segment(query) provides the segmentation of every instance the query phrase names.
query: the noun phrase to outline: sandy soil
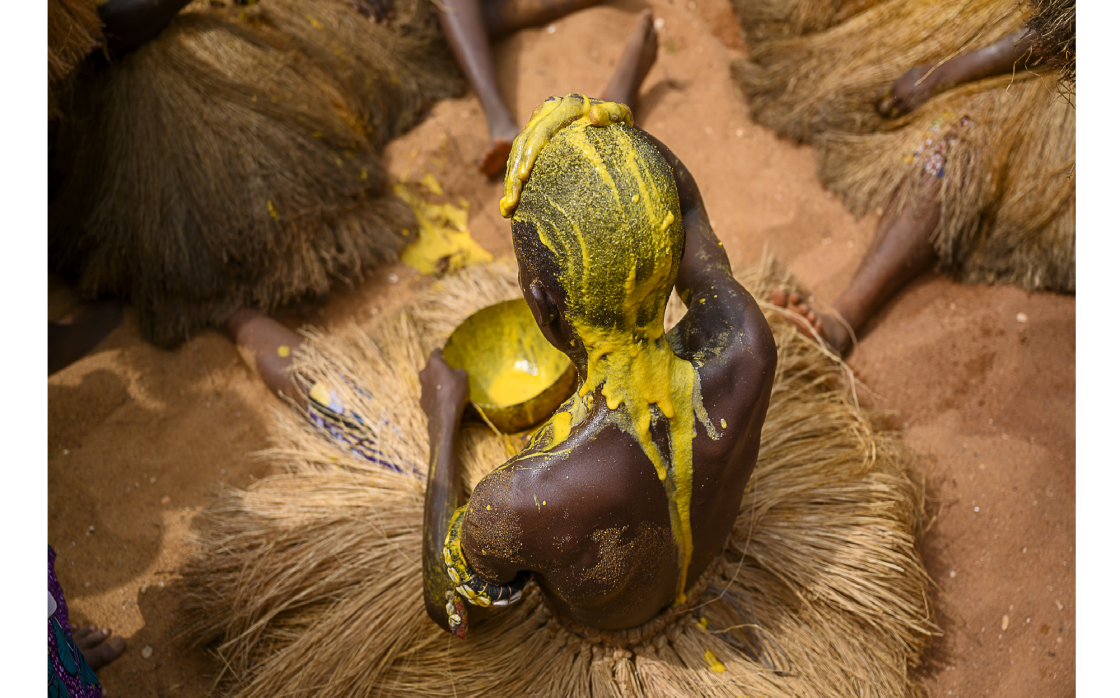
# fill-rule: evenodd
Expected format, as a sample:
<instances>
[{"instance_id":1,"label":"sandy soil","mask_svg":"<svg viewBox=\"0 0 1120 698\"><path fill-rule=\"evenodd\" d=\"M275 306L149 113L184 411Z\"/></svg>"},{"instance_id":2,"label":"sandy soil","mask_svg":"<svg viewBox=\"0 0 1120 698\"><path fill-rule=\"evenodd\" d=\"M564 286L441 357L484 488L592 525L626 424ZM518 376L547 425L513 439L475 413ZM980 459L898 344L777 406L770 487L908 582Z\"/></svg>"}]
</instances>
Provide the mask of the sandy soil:
<instances>
[{"instance_id":1,"label":"sandy soil","mask_svg":"<svg viewBox=\"0 0 1120 698\"><path fill-rule=\"evenodd\" d=\"M921 452L936 516L924 546L945 630L921 671L931 696L1072 696L1075 691L1075 493L1075 299L1004 288L968 287L931 272L907 289L871 326L850 361L872 404L897 411L907 442ZM142 342L129 310L125 322L88 357L49 379L49 540L59 553L58 571L75 619L111 626L131 644L125 656L101 674L108 696L193 696L206 694L218 666L203 650L187 648L180 637L178 568L190 553L189 534L193 518L222 487L246 485L270 467L253 453L267 446L273 412L286 408L263 387L225 336L207 332L173 353ZM653 0L656 16L662 18L661 55L643 89L636 117L687 161L703 191L712 219L735 264L754 262L767 250L785 262L825 301L835 297L854 271L874 232L874 217L857 221L815 181L813 155L752 124L727 72L729 60L744 50L736 19L725 0ZM574 91L596 93L604 83L643 2L615 0L541 28L522 32L495 47L504 96L522 122L544 97ZM417 179L432 172L450 194L470 201L470 231L494 255L510 254L507 225L496 212L501 187L473 173L487 136L481 110L471 96L441 103L424 123L388 148L387 158L395 175ZM328 300L287 309L280 317L289 324L326 327L353 318L364 320L400 305L431 280L400 265L375 271L355 289L341 289ZM52 314L65 306L65 291L52 290Z\"/></svg>"}]
</instances>

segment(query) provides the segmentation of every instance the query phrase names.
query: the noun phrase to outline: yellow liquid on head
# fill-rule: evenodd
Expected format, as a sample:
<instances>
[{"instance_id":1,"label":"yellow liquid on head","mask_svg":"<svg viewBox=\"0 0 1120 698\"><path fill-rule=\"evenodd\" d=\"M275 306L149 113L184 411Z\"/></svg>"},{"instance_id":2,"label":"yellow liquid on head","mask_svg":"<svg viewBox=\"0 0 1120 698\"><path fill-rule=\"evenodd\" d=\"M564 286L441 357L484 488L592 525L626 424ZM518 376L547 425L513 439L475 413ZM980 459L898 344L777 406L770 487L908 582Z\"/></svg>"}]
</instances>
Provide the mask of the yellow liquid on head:
<instances>
[{"instance_id":1,"label":"yellow liquid on head","mask_svg":"<svg viewBox=\"0 0 1120 698\"><path fill-rule=\"evenodd\" d=\"M531 444L545 451L557 447L586 416L596 390L601 394L610 413L599 424L611 424L632 437L648 457L666 491L672 533L678 552L679 576L675 601L682 604L694 546L690 519L693 484L693 441L698 420L712 439L719 439L703 405L697 366L673 353L664 332L664 310L676 269L676 254L683 239L676 188L669 171L655 164L647 144L641 152L630 137L602 138L587 116L569 122L555 138L563 155L542 152L538 173L541 178L517 205L514 221L527 220L534 224L541 243L557 258L568 305L568 319L588 355L586 378L573 400L536 434ZM546 192L552 178L564 178L570 194L562 201ZM650 429L661 422L669 441L664 451L655 443ZM556 157L564 158L565 168L555 167Z\"/></svg>"},{"instance_id":2,"label":"yellow liquid on head","mask_svg":"<svg viewBox=\"0 0 1120 698\"><path fill-rule=\"evenodd\" d=\"M524 402L536 396L552 385L554 378L544 374L535 365L522 370L516 366L508 368L497 375L487 389L486 393L492 404L499 406L510 406Z\"/></svg>"}]
</instances>

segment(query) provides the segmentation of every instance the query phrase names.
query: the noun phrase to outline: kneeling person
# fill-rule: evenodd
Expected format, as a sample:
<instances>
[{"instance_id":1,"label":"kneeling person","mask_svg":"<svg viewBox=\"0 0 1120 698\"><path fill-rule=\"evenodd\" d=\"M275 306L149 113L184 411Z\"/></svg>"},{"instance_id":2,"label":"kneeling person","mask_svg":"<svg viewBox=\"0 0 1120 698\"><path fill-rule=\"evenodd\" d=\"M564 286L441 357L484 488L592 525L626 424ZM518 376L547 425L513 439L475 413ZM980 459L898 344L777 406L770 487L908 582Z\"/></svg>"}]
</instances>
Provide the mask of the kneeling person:
<instances>
[{"instance_id":1,"label":"kneeling person","mask_svg":"<svg viewBox=\"0 0 1120 698\"><path fill-rule=\"evenodd\" d=\"M522 292L544 336L573 361L579 376L579 390L535 434L524 451L483 478L462 507L456 435L470 389L465 371L453 371L436 350L422 374L422 404L430 419L431 459L425 507L424 558L425 601L429 615L444 628L464 638L468 625L493 608L517 601L529 576L535 577L551 607L568 620L605 630L634 628L679 602L722 549L756 461L776 365L775 339L754 299L733 277L725 252L712 231L697 186L687 170L662 143L627 124L628 113L575 95L543 104L513 147L502 211L511 218ZM674 285L689 311L671 332L664 332L664 311Z\"/></svg>"}]
</instances>

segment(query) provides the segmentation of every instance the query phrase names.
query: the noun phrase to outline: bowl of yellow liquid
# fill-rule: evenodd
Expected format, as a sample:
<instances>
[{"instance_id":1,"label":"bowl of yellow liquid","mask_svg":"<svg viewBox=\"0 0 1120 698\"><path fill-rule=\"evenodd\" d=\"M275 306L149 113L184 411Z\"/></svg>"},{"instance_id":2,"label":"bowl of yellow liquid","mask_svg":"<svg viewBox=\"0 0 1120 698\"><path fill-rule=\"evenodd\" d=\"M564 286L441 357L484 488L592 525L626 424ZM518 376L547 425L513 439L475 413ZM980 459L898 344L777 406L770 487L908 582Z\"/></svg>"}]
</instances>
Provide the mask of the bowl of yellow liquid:
<instances>
[{"instance_id":1,"label":"bowl of yellow liquid","mask_svg":"<svg viewBox=\"0 0 1120 698\"><path fill-rule=\"evenodd\" d=\"M575 367L565 355L553 347L541 333L524 299L515 299L486 307L474 313L454 330L444 348L444 358L451 367L466 369L470 380L470 398L476 409L499 430L509 433L525 430L549 417L574 391L576 380Z\"/></svg>"}]
</instances>

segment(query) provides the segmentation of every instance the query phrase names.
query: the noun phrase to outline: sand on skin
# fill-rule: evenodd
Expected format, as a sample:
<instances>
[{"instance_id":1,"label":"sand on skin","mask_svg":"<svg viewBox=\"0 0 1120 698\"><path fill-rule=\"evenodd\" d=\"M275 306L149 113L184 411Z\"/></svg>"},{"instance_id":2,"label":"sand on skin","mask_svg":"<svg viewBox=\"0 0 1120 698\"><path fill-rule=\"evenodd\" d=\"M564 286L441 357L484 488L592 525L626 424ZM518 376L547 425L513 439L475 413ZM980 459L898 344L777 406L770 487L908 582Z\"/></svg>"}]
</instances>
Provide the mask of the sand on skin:
<instances>
[{"instance_id":1,"label":"sand on skin","mask_svg":"<svg viewBox=\"0 0 1120 698\"><path fill-rule=\"evenodd\" d=\"M946 635L935 646L922 678L932 696L1073 696L1075 691L1074 298L1007 288L968 287L930 272L891 303L869 328L851 361L869 403L896 410L908 442L922 452L936 518L923 549L931 572L943 591L937 594ZM287 407L268 394L228 340L211 331L172 353L143 343L129 310L124 323L89 356L48 381L48 540L59 551L58 572L75 620L112 626L130 642L130 652L100 674L109 696L193 696L206 694L220 665L202 650L188 648L180 637L178 568L190 553L188 535L193 518L223 486L243 486L268 472L269 464L252 455L267 445L272 414ZM676 151L696 175L716 229L736 265L756 261L766 249L788 264L821 300L834 298L854 271L874 232L874 216L857 221L818 186L812 151L790 145L751 123L728 74L728 60L744 51L736 20L725 0L653 0L652 8L666 22L660 33L662 52L641 93L637 120ZM503 94L522 122L547 95L600 90L641 7L636 0L596 6L542 28L523 31L498 45L496 56ZM417 180L430 171L449 195L470 201L469 226L475 238L496 256L510 253L508 225L496 212L502 185L482 180L472 168L486 141L485 121L473 96L440 103L425 122L387 149L391 173ZM406 302L430 281L401 265L376 270L358 287L286 309L279 317L292 327L369 320Z\"/></svg>"}]
</instances>

